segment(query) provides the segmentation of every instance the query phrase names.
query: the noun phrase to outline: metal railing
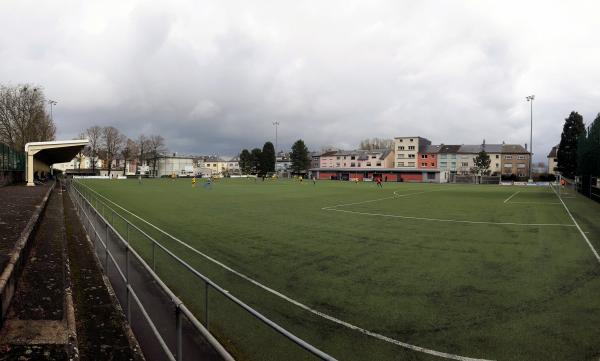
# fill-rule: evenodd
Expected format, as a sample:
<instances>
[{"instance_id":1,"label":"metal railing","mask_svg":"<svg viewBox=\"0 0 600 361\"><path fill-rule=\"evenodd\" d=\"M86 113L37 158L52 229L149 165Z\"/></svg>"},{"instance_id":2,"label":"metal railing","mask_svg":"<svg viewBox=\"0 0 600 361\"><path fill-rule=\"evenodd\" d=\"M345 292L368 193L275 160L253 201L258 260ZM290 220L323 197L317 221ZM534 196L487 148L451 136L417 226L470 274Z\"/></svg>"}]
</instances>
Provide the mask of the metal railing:
<instances>
[{"instance_id":1,"label":"metal railing","mask_svg":"<svg viewBox=\"0 0 600 361\"><path fill-rule=\"evenodd\" d=\"M15 150L7 145L0 143L0 171L25 171L25 153L20 151Z\"/></svg>"},{"instance_id":2,"label":"metal railing","mask_svg":"<svg viewBox=\"0 0 600 361\"><path fill-rule=\"evenodd\" d=\"M68 188L75 199L84 225L92 237L96 251L104 263L104 271L108 273L110 265L114 265L121 280L126 283L126 292L121 303L125 303L128 320L131 322L131 303L132 297L169 360L183 360L183 340L186 336L182 331L182 315L189 322L188 329L201 334L224 360L233 360L233 358L209 330L209 315L213 302L209 302L209 294L212 290L255 320L253 327L261 324L274 331L306 352L303 358L309 355L323 360L336 360L333 357L306 342L231 294L226 290L198 271L139 227L132 223L99 197L88 187L76 181L70 181ZM153 279L175 307L176 327L174 346L169 347L164 339L165 331L161 332L130 282L130 273L132 257L143 269ZM196 317L170 289L156 273L158 257L157 250L175 262L173 266L180 266L191 276L203 283L203 311L195 313L201 313L204 323L200 322ZM114 249L110 250L109 233L117 238L125 256L125 267L119 266ZM140 239L150 245L152 249L137 249L146 255L146 260L134 248L131 243L141 244ZM132 237L132 232L137 232L138 237L136 241ZM100 250L96 246L96 238L100 244ZM235 339L231 345L236 348ZM121 233L117 228L120 222ZM89 218L95 216L96 220Z\"/></svg>"}]
</instances>

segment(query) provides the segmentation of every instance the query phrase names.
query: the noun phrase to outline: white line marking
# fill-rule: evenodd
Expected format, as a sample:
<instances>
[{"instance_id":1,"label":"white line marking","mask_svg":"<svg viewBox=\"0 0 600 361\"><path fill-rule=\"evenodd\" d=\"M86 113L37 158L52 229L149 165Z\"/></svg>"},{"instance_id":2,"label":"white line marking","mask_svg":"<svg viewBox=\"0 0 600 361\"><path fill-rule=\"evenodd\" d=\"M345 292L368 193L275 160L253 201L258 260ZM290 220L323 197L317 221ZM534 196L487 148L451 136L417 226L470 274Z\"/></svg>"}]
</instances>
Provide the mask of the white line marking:
<instances>
[{"instance_id":1,"label":"white line marking","mask_svg":"<svg viewBox=\"0 0 600 361\"><path fill-rule=\"evenodd\" d=\"M493 360L467 357L443 352L430 349L419 346L406 343L375 332L364 329L314 309L279 292L239 272L219 261L194 248L163 230L128 210L92 189L86 185L83 185L99 196L126 212L177 242L196 253L238 276L259 287L266 291L279 297L309 312L335 323L383 341L397 345L405 348L443 358L461 361L491 361Z\"/></svg>"},{"instance_id":2,"label":"white line marking","mask_svg":"<svg viewBox=\"0 0 600 361\"><path fill-rule=\"evenodd\" d=\"M389 197L375 199L357 202L351 203L341 204L324 207L325 208L334 208L348 206L361 204L379 201L384 200L397 198L426 193L440 191L438 190L434 191L427 191L412 193L404 194L400 195L395 191L393 192L393 196Z\"/></svg>"},{"instance_id":3,"label":"white line marking","mask_svg":"<svg viewBox=\"0 0 600 361\"><path fill-rule=\"evenodd\" d=\"M459 223L474 224L506 225L522 226L539 227L544 226L567 227L576 227L572 224L556 224L534 223L525 223L503 222L479 221L460 220L454 219L442 219L421 217L409 216L396 215L390 214L374 213L362 212L338 209L328 209L322 208L322 210L339 212L371 216L375 216L395 218L409 219L426 221L447 222Z\"/></svg>"},{"instance_id":4,"label":"white line marking","mask_svg":"<svg viewBox=\"0 0 600 361\"><path fill-rule=\"evenodd\" d=\"M508 201L522 191L518 191L514 193L506 199L505 198L504 203L507 203Z\"/></svg>"},{"instance_id":5,"label":"white line marking","mask_svg":"<svg viewBox=\"0 0 600 361\"><path fill-rule=\"evenodd\" d=\"M513 201L508 204L544 204L555 205L559 205L562 203L558 202L527 202Z\"/></svg>"},{"instance_id":6,"label":"white line marking","mask_svg":"<svg viewBox=\"0 0 600 361\"><path fill-rule=\"evenodd\" d=\"M591 250L598 261L600 264L600 256L589 240L585 233L583 232L581 228L572 215L570 211L564 202L558 194L554 191L560 201L564 207L564 208L572 220Z\"/></svg>"}]
</instances>

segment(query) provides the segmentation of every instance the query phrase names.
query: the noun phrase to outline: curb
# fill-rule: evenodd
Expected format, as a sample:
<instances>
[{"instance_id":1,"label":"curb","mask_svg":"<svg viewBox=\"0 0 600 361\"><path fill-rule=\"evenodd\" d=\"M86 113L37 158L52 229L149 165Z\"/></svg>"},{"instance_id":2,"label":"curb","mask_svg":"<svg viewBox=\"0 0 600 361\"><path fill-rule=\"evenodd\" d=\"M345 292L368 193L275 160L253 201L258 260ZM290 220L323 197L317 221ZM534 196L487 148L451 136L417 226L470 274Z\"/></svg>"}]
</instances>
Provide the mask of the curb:
<instances>
[{"instance_id":1,"label":"curb","mask_svg":"<svg viewBox=\"0 0 600 361\"><path fill-rule=\"evenodd\" d=\"M21 256L30 248L30 238L38 224L39 218L45 209L49 197L56 184L55 182L49 188L44 197L41 203L34 212L20 236L13 249L10 253L10 257L0 277L0 299L1 303L0 322L0 327L4 324L6 315L13 297L19 277L24 266L24 260Z\"/></svg>"}]
</instances>

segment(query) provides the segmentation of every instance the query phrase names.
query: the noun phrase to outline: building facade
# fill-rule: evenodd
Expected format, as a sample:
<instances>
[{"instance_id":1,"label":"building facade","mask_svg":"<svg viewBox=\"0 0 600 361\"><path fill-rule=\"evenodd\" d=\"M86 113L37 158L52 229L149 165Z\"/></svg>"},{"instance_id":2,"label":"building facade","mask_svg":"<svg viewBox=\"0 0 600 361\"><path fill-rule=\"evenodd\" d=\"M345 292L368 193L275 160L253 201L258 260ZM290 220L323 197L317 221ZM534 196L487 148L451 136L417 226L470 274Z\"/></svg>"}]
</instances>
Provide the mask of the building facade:
<instances>
[{"instance_id":1,"label":"building facade","mask_svg":"<svg viewBox=\"0 0 600 361\"><path fill-rule=\"evenodd\" d=\"M551 174L556 175L558 168L557 170L558 163L557 154L559 146L560 145L555 145L551 150L547 157L548 173Z\"/></svg>"},{"instance_id":2,"label":"building facade","mask_svg":"<svg viewBox=\"0 0 600 361\"><path fill-rule=\"evenodd\" d=\"M395 154L394 161L394 168L413 170L418 169L419 148L432 144L428 139L416 136L417 137L398 137L394 138L394 150Z\"/></svg>"}]
</instances>

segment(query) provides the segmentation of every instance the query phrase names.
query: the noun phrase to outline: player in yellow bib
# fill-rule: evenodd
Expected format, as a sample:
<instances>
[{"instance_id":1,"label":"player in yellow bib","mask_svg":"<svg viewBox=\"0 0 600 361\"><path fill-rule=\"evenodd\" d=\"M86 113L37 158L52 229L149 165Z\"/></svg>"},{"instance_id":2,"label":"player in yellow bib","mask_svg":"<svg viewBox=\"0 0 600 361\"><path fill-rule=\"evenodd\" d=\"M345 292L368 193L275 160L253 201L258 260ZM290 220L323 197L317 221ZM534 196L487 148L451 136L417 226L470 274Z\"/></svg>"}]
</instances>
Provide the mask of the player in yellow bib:
<instances>
[{"instance_id":1,"label":"player in yellow bib","mask_svg":"<svg viewBox=\"0 0 600 361\"><path fill-rule=\"evenodd\" d=\"M196 179L195 175L192 179L192 187L195 188L196 186Z\"/></svg>"}]
</instances>

